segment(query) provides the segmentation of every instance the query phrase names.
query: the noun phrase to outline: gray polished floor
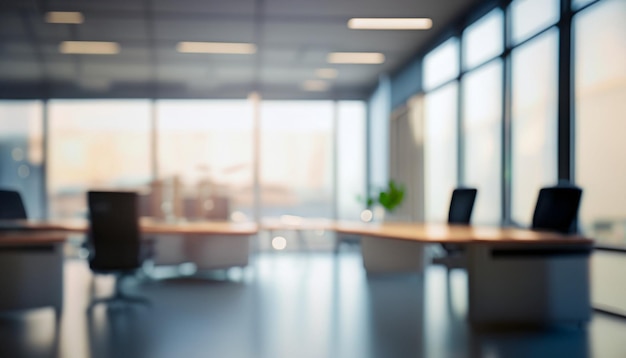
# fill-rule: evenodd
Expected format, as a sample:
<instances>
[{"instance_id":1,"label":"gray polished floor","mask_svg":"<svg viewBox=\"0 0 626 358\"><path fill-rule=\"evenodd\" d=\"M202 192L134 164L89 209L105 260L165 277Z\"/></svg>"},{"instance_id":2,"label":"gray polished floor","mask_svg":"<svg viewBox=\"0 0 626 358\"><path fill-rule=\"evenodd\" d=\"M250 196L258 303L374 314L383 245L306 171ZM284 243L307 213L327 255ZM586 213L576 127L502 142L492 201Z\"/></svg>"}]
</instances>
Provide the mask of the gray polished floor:
<instances>
[{"instance_id":1,"label":"gray polished floor","mask_svg":"<svg viewBox=\"0 0 626 358\"><path fill-rule=\"evenodd\" d=\"M357 252L346 252L336 257L331 254L266 253L256 256L247 270L231 270L228 282L222 282L190 278L127 284L126 290L152 299L153 307L96 308L91 315L85 312L93 290L99 296L108 294L113 283L108 277L99 277L91 287L91 274L83 261L69 259L66 265L66 300L64 313L57 327L53 310L44 309L25 313L0 316L0 357L75 357L80 358L119 357L223 357L227 358L250 357L281 358L320 357L437 357L589 357L612 358L626 357L626 321L596 314L587 328L563 327L546 331L477 331L466 324L466 277L463 272L454 272L448 279L444 270L437 267L430 268L424 277L412 275L366 277Z\"/></svg>"}]
</instances>

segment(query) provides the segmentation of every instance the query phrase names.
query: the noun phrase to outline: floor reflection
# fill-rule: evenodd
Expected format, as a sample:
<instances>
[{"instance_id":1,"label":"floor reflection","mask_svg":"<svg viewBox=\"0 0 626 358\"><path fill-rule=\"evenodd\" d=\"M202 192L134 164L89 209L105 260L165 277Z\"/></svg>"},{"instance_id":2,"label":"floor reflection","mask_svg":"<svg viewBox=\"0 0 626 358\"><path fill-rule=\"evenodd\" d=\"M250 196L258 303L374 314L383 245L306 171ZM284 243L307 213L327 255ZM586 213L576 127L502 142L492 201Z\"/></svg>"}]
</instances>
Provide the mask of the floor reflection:
<instances>
[{"instance_id":1,"label":"floor reflection","mask_svg":"<svg viewBox=\"0 0 626 358\"><path fill-rule=\"evenodd\" d=\"M424 320L424 280L421 275L407 274L405 275L375 275L368 278L367 285L367 295L369 312L369 335L367 342L370 348L369 357L424 357L424 347L423 340L425 328L423 324Z\"/></svg>"},{"instance_id":2,"label":"floor reflection","mask_svg":"<svg viewBox=\"0 0 626 358\"><path fill-rule=\"evenodd\" d=\"M509 357L514 358L521 357L557 357L580 358L591 357L587 330L574 327L563 327L532 332L520 331L497 332L489 331L484 332L476 331L472 334L472 344L476 357ZM618 357L619 355L612 355L604 357Z\"/></svg>"},{"instance_id":3,"label":"floor reflection","mask_svg":"<svg viewBox=\"0 0 626 358\"><path fill-rule=\"evenodd\" d=\"M0 316L0 357L76 357L83 358L126 357L138 358L201 357L255 358L328 357L354 358L421 357L569 357L626 357L626 322L596 315L588 328L564 327L544 331L474 329L467 322L467 276L462 270L449 273L439 267L430 267L425 275L365 275L359 255L356 251L339 254L303 253L263 254L253 259L250 267L237 274L238 280L222 282L189 278L149 282L125 287L132 293L147 297L153 302L152 308L137 306L114 308L98 307L89 315L86 308L90 300L91 274L83 261L67 262L65 306L62 321L56 321L53 310L45 309ZM100 277L95 284L97 296L106 295L112 288L112 281Z\"/></svg>"}]
</instances>

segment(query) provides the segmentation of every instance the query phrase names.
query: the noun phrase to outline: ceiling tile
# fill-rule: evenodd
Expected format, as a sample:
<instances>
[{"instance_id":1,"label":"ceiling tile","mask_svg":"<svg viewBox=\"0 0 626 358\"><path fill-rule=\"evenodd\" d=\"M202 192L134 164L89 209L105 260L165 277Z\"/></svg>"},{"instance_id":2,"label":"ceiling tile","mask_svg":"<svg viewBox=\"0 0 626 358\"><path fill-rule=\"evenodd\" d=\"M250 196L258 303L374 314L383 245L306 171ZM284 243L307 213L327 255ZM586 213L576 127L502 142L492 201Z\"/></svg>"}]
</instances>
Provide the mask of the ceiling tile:
<instances>
[{"instance_id":1,"label":"ceiling tile","mask_svg":"<svg viewBox=\"0 0 626 358\"><path fill-rule=\"evenodd\" d=\"M77 71L76 66L73 62L69 61L63 62L48 62L44 65L44 69L47 77L56 80L65 80L70 81L75 79L78 75Z\"/></svg>"},{"instance_id":2,"label":"ceiling tile","mask_svg":"<svg viewBox=\"0 0 626 358\"><path fill-rule=\"evenodd\" d=\"M157 19L155 22L155 39L160 40L193 41L224 42L254 42L254 27L253 23L246 21L230 21L217 19L210 21L184 21Z\"/></svg>"},{"instance_id":3,"label":"ceiling tile","mask_svg":"<svg viewBox=\"0 0 626 358\"><path fill-rule=\"evenodd\" d=\"M261 80L267 84L289 84L300 85L302 81L313 79L316 79L314 68L302 67L268 67L263 68L261 72Z\"/></svg>"},{"instance_id":4,"label":"ceiling tile","mask_svg":"<svg viewBox=\"0 0 626 358\"><path fill-rule=\"evenodd\" d=\"M347 19L351 17L369 17L373 16L382 17L396 17L419 16L429 12L429 8L433 6L434 1L429 2L423 1L418 3L414 0L395 0L391 1L369 0L317 0L313 1L307 0L265 0L265 10L267 14L274 15L301 15L313 17L343 17Z\"/></svg>"},{"instance_id":5,"label":"ceiling tile","mask_svg":"<svg viewBox=\"0 0 626 358\"><path fill-rule=\"evenodd\" d=\"M238 66L220 65L222 66L217 66L212 69L220 81L231 83L239 83L253 81L255 76L255 72L253 66Z\"/></svg>"},{"instance_id":6,"label":"ceiling tile","mask_svg":"<svg viewBox=\"0 0 626 358\"><path fill-rule=\"evenodd\" d=\"M159 65L157 70L159 79L166 81L189 80L197 80L204 79L209 77L209 70L206 65L194 66L186 65L188 66L166 65Z\"/></svg>"},{"instance_id":7,"label":"ceiling tile","mask_svg":"<svg viewBox=\"0 0 626 358\"><path fill-rule=\"evenodd\" d=\"M19 61L7 59L2 59L0 62L0 80L19 80L28 81L40 79L42 75L40 66L38 62L33 60L29 61L19 60Z\"/></svg>"},{"instance_id":8,"label":"ceiling tile","mask_svg":"<svg viewBox=\"0 0 626 358\"><path fill-rule=\"evenodd\" d=\"M95 18L87 18L83 24L77 26L78 40L89 41L113 41L136 40L148 40L147 25L143 18L138 17L133 19Z\"/></svg>"},{"instance_id":9,"label":"ceiling tile","mask_svg":"<svg viewBox=\"0 0 626 358\"><path fill-rule=\"evenodd\" d=\"M18 57L21 59L28 58L34 61L35 57L35 53L34 48L30 43L23 42L13 41L11 42L0 43L0 52L3 58Z\"/></svg>"},{"instance_id":10,"label":"ceiling tile","mask_svg":"<svg viewBox=\"0 0 626 358\"><path fill-rule=\"evenodd\" d=\"M5 36L9 37L14 36L26 36L23 25L22 20L17 12L8 12L6 13L0 13L0 36Z\"/></svg>"},{"instance_id":11,"label":"ceiling tile","mask_svg":"<svg viewBox=\"0 0 626 358\"><path fill-rule=\"evenodd\" d=\"M201 13L224 14L250 15L254 13L256 0L230 0L226 1L222 0L153 0L153 9L158 12L192 13L193 14Z\"/></svg>"},{"instance_id":12,"label":"ceiling tile","mask_svg":"<svg viewBox=\"0 0 626 358\"><path fill-rule=\"evenodd\" d=\"M120 0L108 0L104 1L94 0L47 0L47 8L51 11L81 11L85 12L92 11L144 11L144 1Z\"/></svg>"},{"instance_id":13,"label":"ceiling tile","mask_svg":"<svg viewBox=\"0 0 626 358\"><path fill-rule=\"evenodd\" d=\"M84 61L81 68L80 76L86 78L101 78L113 80L146 80L150 78L151 70L148 66L134 64L116 63L104 63L89 61Z\"/></svg>"},{"instance_id":14,"label":"ceiling tile","mask_svg":"<svg viewBox=\"0 0 626 358\"><path fill-rule=\"evenodd\" d=\"M28 17L29 24L34 34L38 39L63 41L64 40L71 40L71 27L76 25L60 24L49 24L44 21L44 17L41 13L37 12L38 13L30 13Z\"/></svg>"},{"instance_id":15,"label":"ceiling tile","mask_svg":"<svg viewBox=\"0 0 626 358\"><path fill-rule=\"evenodd\" d=\"M273 64L290 64L296 62L300 56L300 52L297 47L291 47L283 49L267 46L269 47L261 47L260 55L263 63Z\"/></svg>"},{"instance_id":16,"label":"ceiling tile","mask_svg":"<svg viewBox=\"0 0 626 358\"><path fill-rule=\"evenodd\" d=\"M329 24L325 25L313 22L303 22L299 23L274 21L266 24L263 31L264 44L286 46L290 44L300 46L323 46L332 51L362 51L403 52L408 48L427 36L424 32L412 31L364 31L350 30L343 24Z\"/></svg>"}]
</instances>

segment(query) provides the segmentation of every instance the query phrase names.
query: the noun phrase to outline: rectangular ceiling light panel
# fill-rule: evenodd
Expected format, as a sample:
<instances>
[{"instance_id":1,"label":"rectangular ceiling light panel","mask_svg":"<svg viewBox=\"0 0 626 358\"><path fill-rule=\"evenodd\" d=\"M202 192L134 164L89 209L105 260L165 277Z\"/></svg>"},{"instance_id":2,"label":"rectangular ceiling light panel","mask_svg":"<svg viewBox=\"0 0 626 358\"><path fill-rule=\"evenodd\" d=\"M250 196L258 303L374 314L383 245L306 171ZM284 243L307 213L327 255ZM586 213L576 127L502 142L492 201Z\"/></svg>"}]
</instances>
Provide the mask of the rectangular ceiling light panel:
<instances>
[{"instance_id":1,"label":"rectangular ceiling light panel","mask_svg":"<svg viewBox=\"0 0 626 358\"><path fill-rule=\"evenodd\" d=\"M77 54L100 55L111 55L116 54L120 52L120 47L118 43L114 42L88 41L63 41L59 47L59 51L64 54Z\"/></svg>"},{"instance_id":2,"label":"rectangular ceiling light panel","mask_svg":"<svg viewBox=\"0 0 626 358\"><path fill-rule=\"evenodd\" d=\"M216 42L179 42L176 48L178 52L185 53L196 53L219 54L252 54L256 53L256 45L249 43L238 43Z\"/></svg>"},{"instance_id":3,"label":"rectangular ceiling light panel","mask_svg":"<svg viewBox=\"0 0 626 358\"><path fill-rule=\"evenodd\" d=\"M327 61L334 64L379 64L384 63L385 57L382 53L374 52L334 52L328 54Z\"/></svg>"},{"instance_id":4,"label":"rectangular ceiling light panel","mask_svg":"<svg viewBox=\"0 0 626 358\"><path fill-rule=\"evenodd\" d=\"M60 24L82 24L84 21L84 17L82 13L78 12L66 12L55 11L51 12L47 12L45 15L45 20L47 23Z\"/></svg>"},{"instance_id":5,"label":"rectangular ceiling light panel","mask_svg":"<svg viewBox=\"0 0 626 358\"><path fill-rule=\"evenodd\" d=\"M353 18L348 21L348 26L350 29L369 30L427 30L432 28L432 20L429 18Z\"/></svg>"}]
</instances>

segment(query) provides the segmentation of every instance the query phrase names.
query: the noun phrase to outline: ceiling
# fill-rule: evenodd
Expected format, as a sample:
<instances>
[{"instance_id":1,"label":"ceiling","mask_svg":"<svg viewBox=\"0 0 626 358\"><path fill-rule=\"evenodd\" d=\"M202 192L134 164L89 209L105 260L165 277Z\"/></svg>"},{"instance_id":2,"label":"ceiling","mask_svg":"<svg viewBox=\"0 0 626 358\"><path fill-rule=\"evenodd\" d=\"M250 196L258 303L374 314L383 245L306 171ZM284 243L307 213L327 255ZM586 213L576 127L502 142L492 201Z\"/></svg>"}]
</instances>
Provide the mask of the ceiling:
<instances>
[{"instance_id":1,"label":"ceiling","mask_svg":"<svg viewBox=\"0 0 626 358\"><path fill-rule=\"evenodd\" d=\"M0 0L0 97L132 97L243 98L252 91L259 91L264 98L365 98L376 83L380 74L394 71L436 36L448 24L481 0L141 0ZM433 19L433 28L426 31L349 30L345 24L350 17L429 17ZM257 44L257 53L253 55L179 54L175 48L178 41L248 42ZM70 55L58 53L59 43L66 40L117 41L122 51L116 55ZM387 60L381 65L330 65L326 63L327 53L335 51L383 52ZM306 92L301 87L303 81L315 79L315 69L328 67L338 69L338 77L330 81L330 89L324 92ZM81 11L85 17L84 23L76 25L46 23L43 18L46 11Z\"/></svg>"}]
</instances>

